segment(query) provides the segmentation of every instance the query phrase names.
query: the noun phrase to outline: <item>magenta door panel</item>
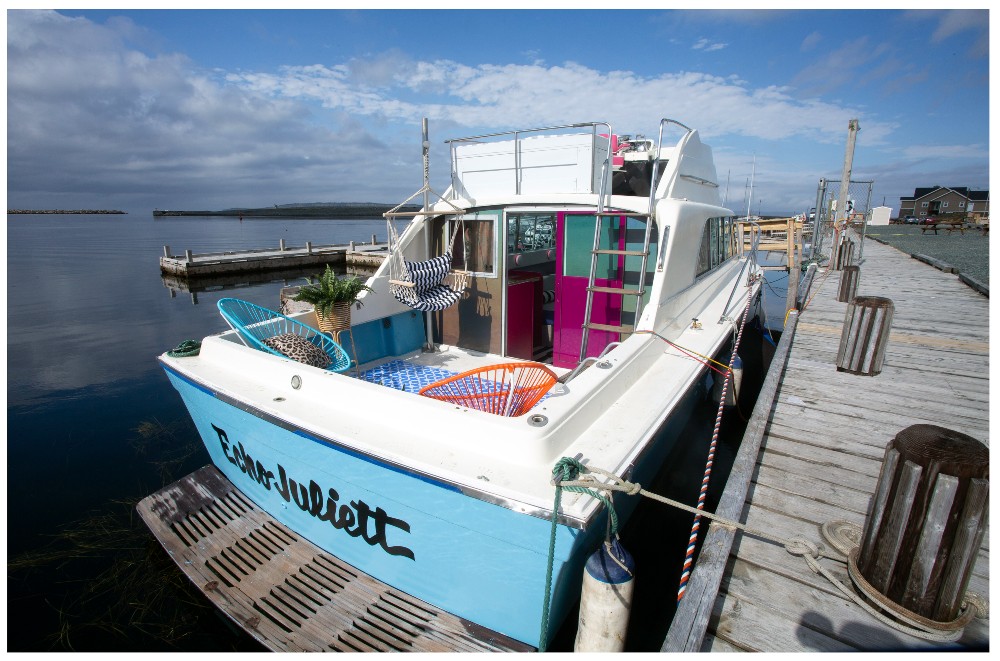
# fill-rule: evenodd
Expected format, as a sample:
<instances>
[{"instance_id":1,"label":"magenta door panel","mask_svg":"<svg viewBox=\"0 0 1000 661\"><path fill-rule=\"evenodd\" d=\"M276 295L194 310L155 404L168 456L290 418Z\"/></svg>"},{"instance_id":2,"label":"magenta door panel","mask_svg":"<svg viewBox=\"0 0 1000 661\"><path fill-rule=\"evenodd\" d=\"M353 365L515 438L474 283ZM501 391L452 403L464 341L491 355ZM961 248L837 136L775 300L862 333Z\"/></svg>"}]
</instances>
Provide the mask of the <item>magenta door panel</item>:
<instances>
[{"instance_id":1,"label":"magenta door panel","mask_svg":"<svg viewBox=\"0 0 1000 661\"><path fill-rule=\"evenodd\" d=\"M593 214L576 214L563 212L557 215L557 250L556 287L553 338L553 365L572 369L578 364L584 319L595 224ZM591 317L591 322L612 325L620 325L622 296L613 294L594 293ZM618 256L601 255L599 259L598 275L594 285L620 288L622 284L622 270ZM619 248L621 240L620 219L607 217L602 220L601 248ZM587 356L598 355L609 343L618 340L618 333L594 330L589 332Z\"/></svg>"}]
</instances>

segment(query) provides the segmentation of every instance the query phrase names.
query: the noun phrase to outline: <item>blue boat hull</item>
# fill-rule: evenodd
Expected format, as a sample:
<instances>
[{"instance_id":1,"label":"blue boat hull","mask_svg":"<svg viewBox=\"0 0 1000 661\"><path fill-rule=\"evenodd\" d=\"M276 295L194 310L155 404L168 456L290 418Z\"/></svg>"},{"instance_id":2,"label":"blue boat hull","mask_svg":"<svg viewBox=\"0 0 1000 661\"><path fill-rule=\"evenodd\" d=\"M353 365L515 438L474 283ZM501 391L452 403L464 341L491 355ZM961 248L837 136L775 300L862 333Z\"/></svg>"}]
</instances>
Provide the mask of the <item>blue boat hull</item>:
<instances>
[{"instance_id":1,"label":"blue boat hull","mask_svg":"<svg viewBox=\"0 0 1000 661\"><path fill-rule=\"evenodd\" d=\"M253 408L219 397L212 390L165 366L168 377L181 396L215 464L238 489L284 525L337 557L381 581L467 620L535 646L539 641L551 526L551 520L525 514L466 495L455 485L358 453L337 443L336 439L313 435ZM583 563L605 534L607 520L602 512L583 530L559 524L556 531L549 629L551 636L578 598ZM705 396L701 387L693 389L659 432L634 469L633 480L647 483L660 467L689 416L696 397ZM639 498L617 496L614 500L620 520L626 520Z\"/></svg>"}]
</instances>

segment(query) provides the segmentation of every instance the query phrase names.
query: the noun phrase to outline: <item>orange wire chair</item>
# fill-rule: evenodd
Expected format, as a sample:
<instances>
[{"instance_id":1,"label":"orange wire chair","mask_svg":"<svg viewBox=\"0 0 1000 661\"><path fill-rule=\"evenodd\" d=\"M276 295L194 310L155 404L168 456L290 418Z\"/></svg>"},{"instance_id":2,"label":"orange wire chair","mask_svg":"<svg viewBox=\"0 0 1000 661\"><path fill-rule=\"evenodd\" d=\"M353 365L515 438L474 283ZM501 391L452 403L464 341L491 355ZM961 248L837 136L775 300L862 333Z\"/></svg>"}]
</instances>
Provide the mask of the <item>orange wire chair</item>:
<instances>
[{"instance_id":1,"label":"orange wire chair","mask_svg":"<svg viewBox=\"0 0 1000 661\"><path fill-rule=\"evenodd\" d=\"M468 408L510 417L522 415L532 408L558 380L556 374L542 364L533 362L518 362L492 365L471 370L441 380L420 389L419 394Z\"/></svg>"}]
</instances>

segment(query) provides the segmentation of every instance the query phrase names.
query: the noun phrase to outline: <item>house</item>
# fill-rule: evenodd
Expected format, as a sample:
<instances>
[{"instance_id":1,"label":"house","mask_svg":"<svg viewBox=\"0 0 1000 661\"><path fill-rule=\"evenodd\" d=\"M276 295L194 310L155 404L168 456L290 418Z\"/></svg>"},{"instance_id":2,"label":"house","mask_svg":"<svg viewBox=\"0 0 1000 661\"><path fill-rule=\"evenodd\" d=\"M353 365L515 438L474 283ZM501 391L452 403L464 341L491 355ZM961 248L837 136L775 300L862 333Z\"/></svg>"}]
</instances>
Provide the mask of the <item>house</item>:
<instances>
[{"instance_id":1,"label":"house","mask_svg":"<svg viewBox=\"0 0 1000 661\"><path fill-rule=\"evenodd\" d=\"M926 188L916 188L912 197L901 197L899 217L915 216L919 219L951 213L965 213L970 220L978 223L988 221L989 213L989 190L972 190L966 187L949 187L935 186Z\"/></svg>"}]
</instances>

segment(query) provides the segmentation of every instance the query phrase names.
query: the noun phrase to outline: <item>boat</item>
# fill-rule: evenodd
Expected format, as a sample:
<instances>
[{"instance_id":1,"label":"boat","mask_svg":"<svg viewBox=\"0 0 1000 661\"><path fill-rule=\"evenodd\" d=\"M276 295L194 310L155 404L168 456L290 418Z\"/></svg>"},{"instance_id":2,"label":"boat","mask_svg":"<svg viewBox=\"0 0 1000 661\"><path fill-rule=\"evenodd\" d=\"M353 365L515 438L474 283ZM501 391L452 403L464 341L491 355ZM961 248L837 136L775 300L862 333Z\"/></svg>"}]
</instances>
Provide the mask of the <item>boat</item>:
<instances>
[{"instance_id":1,"label":"boat","mask_svg":"<svg viewBox=\"0 0 1000 661\"><path fill-rule=\"evenodd\" d=\"M373 276L341 339L352 360L349 370L328 371L246 343L238 328L205 337L197 354L158 359L189 411L215 465L248 499L293 531L371 577L477 625L541 649L579 598L583 561L607 536L608 509L586 494L566 492L554 509L553 467L565 457L641 483L658 473L696 403L710 391L709 357L725 364L742 315L759 301L760 271L736 234L736 214L721 206L712 151L692 128L664 118L655 141L618 140L609 124L601 122L526 129L450 140L451 183L440 196L429 186L425 119L424 184L419 211L386 211L392 253ZM516 368L549 376L539 401L523 406L484 406L482 373ZM450 289L458 296L439 310L405 298L421 265L444 260L448 273L465 282ZM619 521L626 521L640 496L616 495L612 501ZM462 399L445 386L476 378L481 390ZM629 185L613 193L612 182L630 163ZM511 383L497 380L494 392L518 392ZM292 316L310 326L312 312Z\"/></svg>"}]
</instances>

